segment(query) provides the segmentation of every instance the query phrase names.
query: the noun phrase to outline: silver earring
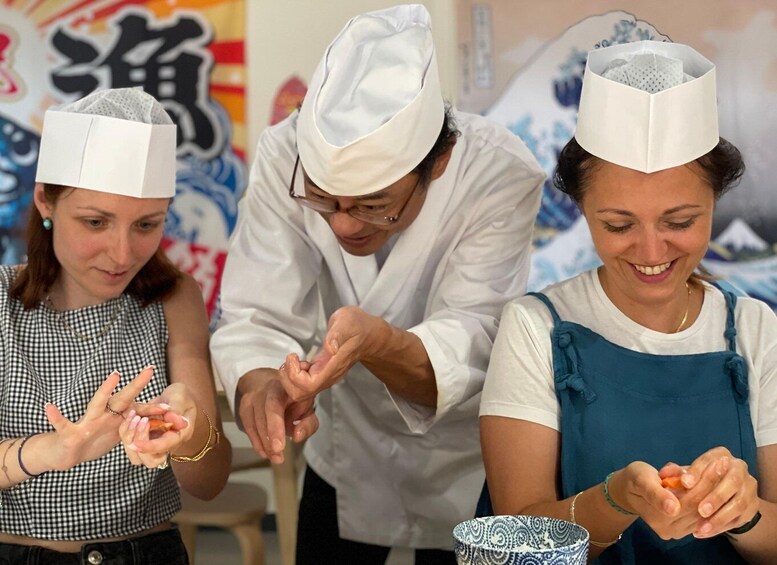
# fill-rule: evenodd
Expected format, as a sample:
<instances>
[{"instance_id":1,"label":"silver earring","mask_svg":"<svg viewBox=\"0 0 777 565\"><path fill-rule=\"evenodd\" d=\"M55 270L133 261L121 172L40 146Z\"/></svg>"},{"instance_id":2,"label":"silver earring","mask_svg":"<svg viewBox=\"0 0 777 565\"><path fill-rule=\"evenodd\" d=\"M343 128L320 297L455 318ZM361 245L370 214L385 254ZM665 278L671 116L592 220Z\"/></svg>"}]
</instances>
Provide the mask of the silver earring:
<instances>
[{"instance_id":1,"label":"silver earring","mask_svg":"<svg viewBox=\"0 0 777 565\"><path fill-rule=\"evenodd\" d=\"M50 231L53 227L53 223L51 219L51 218L46 217L48 218L43 219L42 224L43 227L46 231Z\"/></svg>"}]
</instances>

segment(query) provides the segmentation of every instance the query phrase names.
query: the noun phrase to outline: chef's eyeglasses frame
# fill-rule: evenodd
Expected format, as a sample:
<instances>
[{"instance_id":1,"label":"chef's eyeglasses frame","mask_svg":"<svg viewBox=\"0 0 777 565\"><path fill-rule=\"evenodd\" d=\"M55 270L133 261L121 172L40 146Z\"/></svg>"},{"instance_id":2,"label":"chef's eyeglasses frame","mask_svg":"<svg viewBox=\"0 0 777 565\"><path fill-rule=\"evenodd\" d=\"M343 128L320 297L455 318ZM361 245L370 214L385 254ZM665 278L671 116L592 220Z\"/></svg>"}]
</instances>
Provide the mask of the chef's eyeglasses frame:
<instances>
[{"instance_id":1,"label":"chef's eyeglasses frame","mask_svg":"<svg viewBox=\"0 0 777 565\"><path fill-rule=\"evenodd\" d=\"M420 178L411 191L407 199L397 213L392 216L378 216L361 210L357 207L350 207L341 211L360 221L371 224L383 226L390 226L396 224L402 216L410 201L417 190L420 183ZM299 154L297 154L293 172L289 186L289 196L299 204L323 214L331 214L336 212L340 209L335 199L329 199L318 201L311 200L305 196L295 194L294 189L296 176L300 161Z\"/></svg>"}]
</instances>

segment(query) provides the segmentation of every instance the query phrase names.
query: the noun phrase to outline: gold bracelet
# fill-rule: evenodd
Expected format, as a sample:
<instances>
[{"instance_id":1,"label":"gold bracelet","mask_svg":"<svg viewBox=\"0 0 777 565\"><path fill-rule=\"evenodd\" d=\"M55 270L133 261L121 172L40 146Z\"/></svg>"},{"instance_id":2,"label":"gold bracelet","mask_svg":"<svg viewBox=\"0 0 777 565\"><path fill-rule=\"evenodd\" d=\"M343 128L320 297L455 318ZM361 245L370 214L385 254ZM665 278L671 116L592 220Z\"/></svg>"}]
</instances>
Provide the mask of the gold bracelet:
<instances>
[{"instance_id":1,"label":"gold bracelet","mask_svg":"<svg viewBox=\"0 0 777 565\"><path fill-rule=\"evenodd\" d=\"M622 532L616 539L610 542L597 542L591 539L589 534L589 544L596 547L605 548L609 547L615 544L622 539ZM575 517L575 506L577 499L582 493L584 491L579 491L573 498L570 507L570 520L573 524L577 524Z\"/></svg>"},{"instance_id":2,"label":"gold bracelet","mask_svg":"<svg viewBox=\"0 0 777 565\"><path fill-rule=\"evenodd\" d=\"M7 457L8 453L15 444L19 442L20 438L16 438L12 440L8 439L4 439L0 441L0 445L1 445L11 440L11 442L6 449L3 455L1 468L4 473L9 484L6 488L10 488L14 486L13 482L10 478L7 467L6 462Z\"/></svg>"},{"instance_id":3,"label":"gold bracelet","mask_svg":"<svg viewBox=\"0 0 777 565\"><path fill-rule=\"evenodd\" d=\"M203 448L195 455L190 457L188 456L182 456L170 455L170 459L175 462L183 463L196 462L200 460L212 449L219 444L220 436L219 431L214 427L210 418L206 412L203 409L202 412L205 416L209 425L208 438ZM211 441L213 438L215 434L215 440L211 446Z\"/></svg>"}]
</instances>

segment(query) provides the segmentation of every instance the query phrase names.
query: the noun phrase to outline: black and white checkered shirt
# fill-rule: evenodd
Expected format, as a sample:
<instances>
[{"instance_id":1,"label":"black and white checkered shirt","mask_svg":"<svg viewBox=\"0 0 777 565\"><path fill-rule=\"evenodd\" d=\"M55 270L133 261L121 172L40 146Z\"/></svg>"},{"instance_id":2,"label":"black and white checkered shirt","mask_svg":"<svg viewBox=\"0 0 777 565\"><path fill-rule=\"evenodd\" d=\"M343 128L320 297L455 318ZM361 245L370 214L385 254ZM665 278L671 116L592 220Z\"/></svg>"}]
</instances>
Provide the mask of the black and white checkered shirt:
<instances>
[{"instance_id":1,"label":"black and white checkered shirt","mask_svg":"<svg viewBox=\"0 0 777 565\"><path fill-rule=\"evenodd\" d=\"M44 404L51 401L70 421L77 421L83 414L89 401L103 380L115 369L121 373L120 389L143 368L152 364L156 367L154 377L138 397L138 401L146 401L160 394L167 385L166 348L168 334L162 304L157 302L143 308L138 300L126 295L105 303L62 313L53 310L43 303L26 312L18 300L10 298L8 289L15 275L14 267L0 265L0 438L21 437L35 433L53 431L45 416ZM152 527L171 518L180 508L179 486L171 469L160 470L131 465L120 444L100 459L80 464L67 471L52 471L0 492L0 532L52 540L80 540L129 535Z\"/></svg>"}]
</instances>

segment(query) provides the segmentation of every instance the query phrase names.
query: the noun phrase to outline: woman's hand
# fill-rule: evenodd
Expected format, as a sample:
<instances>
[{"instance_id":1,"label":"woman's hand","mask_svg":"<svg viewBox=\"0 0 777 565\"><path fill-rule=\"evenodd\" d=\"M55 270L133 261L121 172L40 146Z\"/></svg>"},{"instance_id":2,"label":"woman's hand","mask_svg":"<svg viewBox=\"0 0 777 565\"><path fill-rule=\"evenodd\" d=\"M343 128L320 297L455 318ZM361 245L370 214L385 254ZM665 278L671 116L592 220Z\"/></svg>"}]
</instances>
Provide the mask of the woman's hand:
<instances>
[{"instance_id":1,"label":"woman's hand","mask_svg":"<svg viewBox=\"0 0 777 565\"><path fill-rule=\"evenodd\" d=\"M698 538L709 538L749 522L757 512L759 507L757 480L750 474L746 462L736 458L724 447L716 447L702 454L686 469L682 481L689 488L682 498L682 504L695 511L698 519L697 524L692 533Z\"/></svg>"},{"instance_id":2,"label":"woman's hand","mask_svg":"<svg viewBox=\"0 0 777 565\"><path fill-rule=\"evenodd\" d=\"M749 473L745 461L734 458L725 447L716 447L699 456L690 466L685 467L669 462L658 473L653 467L641 462L632 463L610 480L610 488L616 500L623 500L624 509L636 512L663 539L678 539L692 534L698 538L709 538L744 524L753 518L758 509L757 482ZM680 477L681 488L668 489L661 486L661 480L668 477Z\"/></svg>"},{"instance_id":3,"label":"woman's hand","mask_svg":"<svg viewBox=\"0 0 777 565\"><path fill-rule=\"evenodd\" d=\"M119 429L125 419L121 415L131 406L138 395L149 382L153 374L154 367L147 367L116 394L111 394L118 384L120 377L119 372L114 372L105 379L88 404L84 415L75 423L64 417L57 407L52 404L46 404L46 415L55 432L42 450L40 458L49 462L48 468L59 470L67 470L82 462L96 459L108 453L120 440ZM150 412L158 415L163 411L157 407Z\"/></svg>"},{"instance_id":4,"label":"woman's hand","mask_svg":"<svg viewBox=\"0 0 777 565\"><path fill-rule=\"evenodd\" d=\"M192 437L198 419L198 408L183 382L170 385L157 397L146 403L135 403L126 415L119 431L126 453L132 464L145 466L151 468L164 467L169 454L178 452ZM169 424L169 429L152 430L152 421L158 418ZM194 449L195 453L201 446Z\"/></svg>"},{"instance_id":5,"label":"woman's hand","mask_svg":"<svg viewBox=\"0 0 777 565\"><path fill-rule=\"evenodd\" d=\"M695 532L699 525L700 519L697 509L699 497L698 493L685 492L664 488L661 483L663 477L655 468L644 462L634 462L613 475L609 483L610 494L615 503L627 510L639 515L661 539L678 539ZM668 476L665 467L661 472Z\"/></svg>"}]
</instances>

